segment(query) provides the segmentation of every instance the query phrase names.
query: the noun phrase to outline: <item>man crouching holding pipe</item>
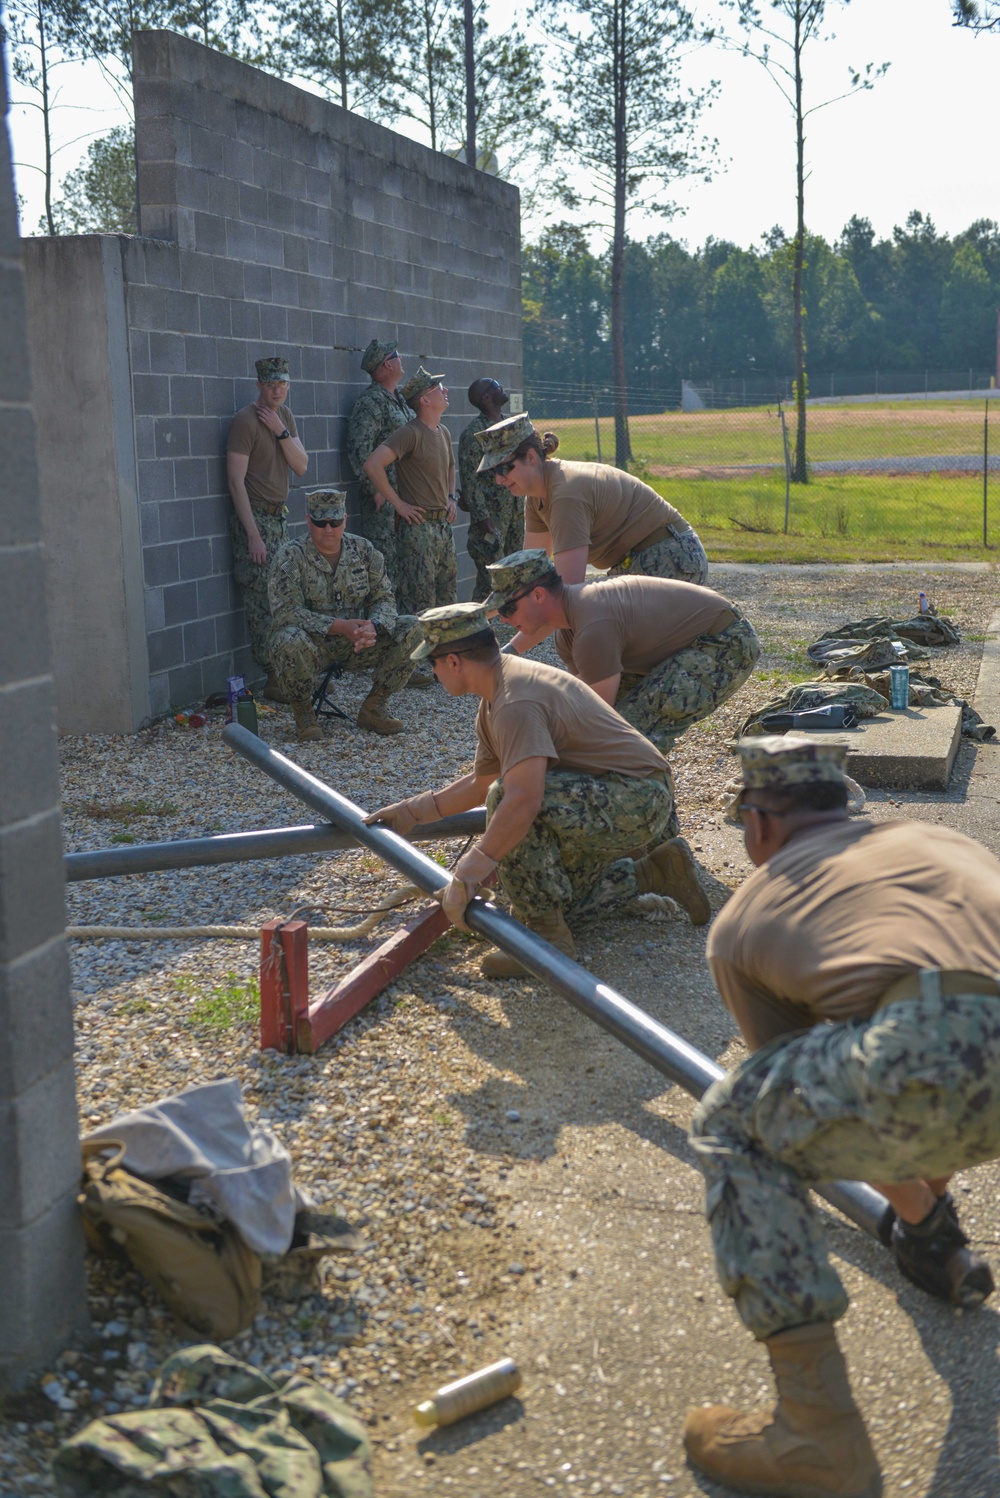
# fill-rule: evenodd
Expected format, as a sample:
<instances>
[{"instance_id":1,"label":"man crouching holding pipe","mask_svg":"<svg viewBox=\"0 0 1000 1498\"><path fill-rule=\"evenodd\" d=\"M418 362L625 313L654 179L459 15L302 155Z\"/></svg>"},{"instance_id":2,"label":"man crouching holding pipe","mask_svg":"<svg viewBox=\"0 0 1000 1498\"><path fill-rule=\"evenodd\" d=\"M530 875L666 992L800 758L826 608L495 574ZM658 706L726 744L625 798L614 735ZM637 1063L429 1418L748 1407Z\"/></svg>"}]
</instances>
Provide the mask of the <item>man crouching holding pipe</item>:
<instances>
[{"instance_id":1,"label":"man crouching holding pipe","mask_svg":"<svg viewBox=\"0 0 1000 1498\"><path fill-rule=\"evenodd\" d=\"M752 1050L749 1058L708 1089L695 1116L691 1138L707 1181L707 1209L719 1278L747 1327L768 1348L778 1392L776 1408L751 1416L720 1405L688 1411L684 1441L692 1464L735 1490L797 1498L874 1498L883 1491L877 1462L850 1388L833 1326L846 1310L845 1290L830 1263L808 1186L841 1178L869 1181L888 1197L897 1214L889 1245L902 1273L931 1295L969 1309L994 1289L988 1263L968 1249L947 1184L953 1172L1000 1156L1000 866L981 845L953 831L925 823L848 821L843 746L787 736L742 739L743 788L737 801L748 856L757 870L724 907L709 937L707 957L717 987Z\"/></svg>"},{"instance_id":2,"label":"man crouching holding pipe","mask_svg":"<svg viewBox=\"0 0 1000 1498\"><path fill-rule=\"evenodd\" d=\"M517 920L573 958L577 953L568 921L602 912L648 891L669 896L683 906L694 924L706 924L712 913L685 840L666 837L674 805L669 766L658 750L581 681L550 666L502 654L481 603L436 607L419 615L424 638L411 658L429 659L437 679L451 696L471 694L481 698L475 725L478 743L473 771L438 791L429 791L373 812L366 821L385 823L404 836L418 823L427 823L487 803L488 824L482 838L459 860L441 901L453 924L464 926L464 910L482 884L496 872ZM489 977L531 976L520 963L502 952L485 957L482 972ZM637 860L627 855L644 847L653 850Z\"/></svg>"}]
</instances>

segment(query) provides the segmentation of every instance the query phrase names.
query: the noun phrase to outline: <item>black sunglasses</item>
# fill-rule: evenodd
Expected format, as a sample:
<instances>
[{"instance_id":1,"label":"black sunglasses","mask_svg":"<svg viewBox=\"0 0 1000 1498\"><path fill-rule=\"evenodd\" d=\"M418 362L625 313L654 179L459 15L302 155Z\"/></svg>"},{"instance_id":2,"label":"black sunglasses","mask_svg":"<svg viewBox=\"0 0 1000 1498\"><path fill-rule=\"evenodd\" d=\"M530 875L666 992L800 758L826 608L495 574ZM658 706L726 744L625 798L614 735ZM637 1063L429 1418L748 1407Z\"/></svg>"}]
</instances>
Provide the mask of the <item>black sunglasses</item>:
<instances>
[{"instance_id":1,"label":"black sunglasses","mask_svg":"<svg viewBox=\"0 0 1000 1498\"><path fill-rule=\"evenodd\" d=\"M495 477L503 477L508 475L516 465L517 459L512 459L496 465L493 470Z\"/></svg>"},{"instance_id":2,"label":"black sunglasses","mask_svg":"<svg viewBox=\"0 0 1000 1498\"><path fill-rule=\"evenodd\" d=\"M310 523L317 528L336 528L346 523L346 516L339 519L315 519L311 516L309 516Z\"/></svg>"}]
</instances>

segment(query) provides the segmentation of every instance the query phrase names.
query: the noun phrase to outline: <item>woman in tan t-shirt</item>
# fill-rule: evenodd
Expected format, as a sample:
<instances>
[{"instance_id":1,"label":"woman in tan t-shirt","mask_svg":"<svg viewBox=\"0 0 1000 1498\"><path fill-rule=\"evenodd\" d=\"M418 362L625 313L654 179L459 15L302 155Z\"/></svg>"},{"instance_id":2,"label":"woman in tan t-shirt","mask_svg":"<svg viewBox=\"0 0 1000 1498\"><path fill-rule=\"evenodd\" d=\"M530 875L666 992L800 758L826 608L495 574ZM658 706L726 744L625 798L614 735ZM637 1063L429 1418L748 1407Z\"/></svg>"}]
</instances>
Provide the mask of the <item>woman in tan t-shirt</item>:
<instances>
[{"instance_id":1,"label":"woman in tan t-shirt","mask_svg":"<svg viewBox=\"0 0 1000 1498\"><path fill-rule=\"evenodd\" d=\"M546 548L565 583L583 582L588 562L612 575L627 574L677 579L703 585L707 578L707 559L699 538L683 516L650 487L624 471L603 464L563 461L552 458L560 442L553 432L540 437L525 413L505 420L476 435L484 454L478 471L492 471L497 482L511 493L525 496L525 546Z\"/></svg>"}]
</instances>

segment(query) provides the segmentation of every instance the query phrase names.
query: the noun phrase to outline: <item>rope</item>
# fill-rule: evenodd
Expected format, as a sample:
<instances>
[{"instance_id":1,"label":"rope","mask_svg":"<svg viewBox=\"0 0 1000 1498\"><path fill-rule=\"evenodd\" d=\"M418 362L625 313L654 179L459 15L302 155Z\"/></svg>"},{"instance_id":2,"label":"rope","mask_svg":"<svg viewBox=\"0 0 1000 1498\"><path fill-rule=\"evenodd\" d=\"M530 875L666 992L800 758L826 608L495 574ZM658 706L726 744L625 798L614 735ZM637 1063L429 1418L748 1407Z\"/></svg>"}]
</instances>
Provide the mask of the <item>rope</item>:
<instances>
[{"instance_id":1,"label":"rope","mask_svg":"<svg viewBox=\"0 0 1000 1498\"><path fill-rule=\"evenodd\" d=\"M199 926L169 927L83 926L66 928L66 937L75 940L121 940L126 941L196 939L259 940L261 928L249 926L203 925ZM421 895L422 891L411 885L406 885L385 896L362 922L350 927L309 927L309 941L328 942L347 942L366 935L392 910Z\"/></svg>"}]
</instances>

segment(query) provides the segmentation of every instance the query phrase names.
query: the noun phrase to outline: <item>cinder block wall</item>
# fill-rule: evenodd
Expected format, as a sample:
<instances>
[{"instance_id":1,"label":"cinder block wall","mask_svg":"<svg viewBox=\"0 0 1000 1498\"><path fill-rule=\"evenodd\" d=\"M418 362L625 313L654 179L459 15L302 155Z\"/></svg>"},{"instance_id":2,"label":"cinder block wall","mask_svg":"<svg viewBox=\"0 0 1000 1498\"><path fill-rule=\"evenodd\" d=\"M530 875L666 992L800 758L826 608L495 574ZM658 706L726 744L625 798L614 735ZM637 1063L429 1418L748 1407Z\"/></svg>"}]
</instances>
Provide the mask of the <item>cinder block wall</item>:
<instances>
[{"instance_id":1,"label":"cinder block wall","mask_svg":"<svg viewBox=\"0 0 1000 1498\"><path fill-rule=\"evenodd\" d=\"M65 922L53 686L44 581L23 280L6 125L5 63L0 43L0 311L5 353L0 365L0 462L5 480L0 500L0 761L0 1145L3 1161L0 1201L0 1391L18 1388L87 1322L81 1228L75 1201L80 1169L73 1061L73 1034L64 933Z\"/></svg>"},{"instance_id":2,"label":"cinder block wall","mask_svg":"<svg viewBox=\"0 0 1000 1498\"><path fill-rule=\"evenodd\" d=\"M518 192L510 186L171 32L146 32L135 41L135 101L142 239L123 241L150 676L150 710L155 714L219 688L232 669L253 668L231 580L223 449L228 420L255 392L253 364L260 353L287 353L292 377L291 402L311 464L297 488L327 481L356 490L343 450L347 413L368 378L359 371L359 352L376 333L398 337L405 367L444 370L453 395L449 424L454 440L474 414L464 394L473 379L486 372L515 387L519 384L521 325ZM303 498L293 488L290 519L302 522Z\"/></svg>"}]
</instances>

